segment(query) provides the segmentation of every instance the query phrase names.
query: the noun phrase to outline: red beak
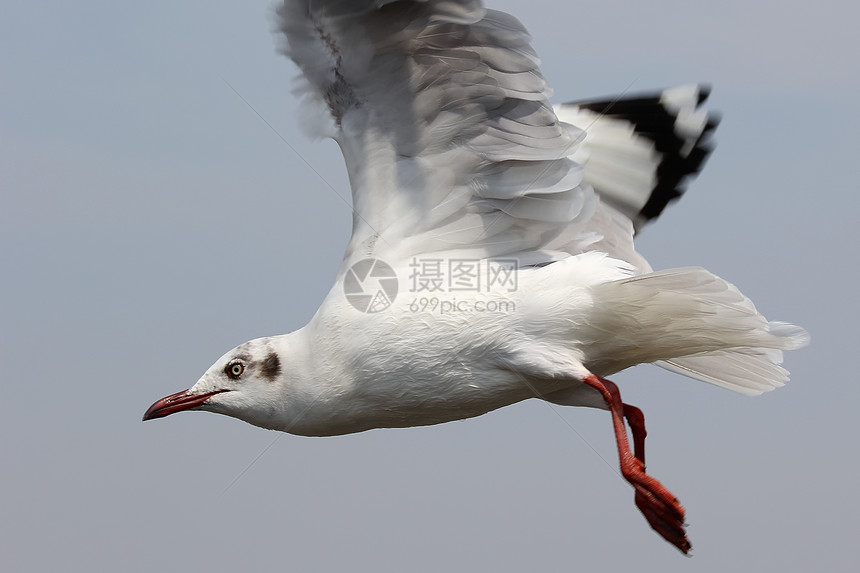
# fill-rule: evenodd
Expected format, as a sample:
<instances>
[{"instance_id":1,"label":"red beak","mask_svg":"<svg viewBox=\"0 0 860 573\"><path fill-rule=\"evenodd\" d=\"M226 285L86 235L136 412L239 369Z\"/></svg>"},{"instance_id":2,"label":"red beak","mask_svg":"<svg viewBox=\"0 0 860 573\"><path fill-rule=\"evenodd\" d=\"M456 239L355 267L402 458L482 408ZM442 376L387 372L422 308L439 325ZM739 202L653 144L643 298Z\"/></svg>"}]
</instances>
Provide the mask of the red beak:
<instances>
[{"instance_id":1,"label":"red beak","mask_svg":"<svg viewBox=\"0 0 860 573\"><path fill-rule=\"evenodd\" d=\"M201 394L189 394L189 390L185 390L165 397L157 401L148 408L143 417L143 421L167 416L174 413L199 407L207 401L212 396L229 390L223 389Z\"/></svg>"}]
</instances>

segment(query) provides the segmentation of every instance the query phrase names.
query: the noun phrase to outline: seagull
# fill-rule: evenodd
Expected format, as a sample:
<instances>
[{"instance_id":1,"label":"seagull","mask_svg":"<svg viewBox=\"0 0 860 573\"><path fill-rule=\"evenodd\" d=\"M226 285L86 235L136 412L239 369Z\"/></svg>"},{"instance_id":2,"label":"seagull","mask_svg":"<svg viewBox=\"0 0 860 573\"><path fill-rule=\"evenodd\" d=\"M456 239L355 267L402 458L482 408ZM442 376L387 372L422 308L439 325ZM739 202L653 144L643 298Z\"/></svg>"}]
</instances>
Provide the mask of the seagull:
<instances>
[{"instance_id":1,"label":"seagull","mask_svg":"<svg viewBox=\"0 0 860 573\"><path fill-rule=\"evenodd\" d=\"M304 123L313 136L334 138L344 155L352 191L353 229L335 284L308 325L290 333L247 341L220 357L191 388L157 400L144 414L144 421L191 409L228 415L260 427L306 436L334 436L375 429L430 425L474 417L531 398L559 405L599 408L610 411L622 477L634 487L635 503L652 528L684 554L692 548L685 531L685 510L671 492L645 471L645 423L641 410L623 402L618 387L605 377L640 363L648 363L749 396L784 386L789 374L781 365L783 351L805 346L809 336L799 326L766 320L736 287L698 266L654 271L633 246L634 235L682 193L710 154L717 116L702 107L710 91L702 85L554 105L526 29L513 15L484 8L480 0L286 0L276 11L283 52L299 67Z\"/></svg>"}]
</instances>

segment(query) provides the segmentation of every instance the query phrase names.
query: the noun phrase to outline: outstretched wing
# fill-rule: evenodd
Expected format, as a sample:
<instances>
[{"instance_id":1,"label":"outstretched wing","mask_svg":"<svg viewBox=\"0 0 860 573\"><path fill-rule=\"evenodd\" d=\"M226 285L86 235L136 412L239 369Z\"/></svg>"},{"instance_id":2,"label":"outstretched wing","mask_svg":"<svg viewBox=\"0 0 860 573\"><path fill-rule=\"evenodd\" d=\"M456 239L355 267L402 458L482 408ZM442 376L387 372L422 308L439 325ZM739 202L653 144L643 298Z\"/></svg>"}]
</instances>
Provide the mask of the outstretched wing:
<instances>
[{"instance_id":1,"label":"outstretched wing","mask_svg":"<svg viewBox=\"0 0 860 573\"><path fill-rule=\"evenodd\" d=\"M651 269L633 247L633 233L681 193L688 180L698 172L711 150L709 135L718 121L701 108L708 89L692 85L647 95L564 104L553 109L548 102L549 92L527 32L513 16L484 9L478 0L286 0L279 13L286 42L285 51L304 72L306 100L320 118L322 131L338 141L345 157L353 193L353 233L345 258L346 266L362 258L377 257L395 264L415 255L433 253L469 258L516 257L521 265L545 263L589 250L599 250L630 263L642 273Z\"/></svg>"},{"instance_id":2,"label":"outstretched wing","mask_svg":"<svg viewBox=\"0 0 860 573\"><path fill-rule=\"evenodd\" d=\"M510 15L484 9L478 0L286 0L279 13L286 40L285 51L303 71L311 104L321 107L331 130L325 131L339 143L347 164L353 194L354 218L353 232L346 256L347 262L374 255L394 263L418 254L442 252L475 258L517 256L522 264L542 263L566 256L598 203L591 187L582 183L582 168L569 157L583 134L578 128L559 122L548 100L549 91L525 28Z\"/></svg>"}]
</instances>

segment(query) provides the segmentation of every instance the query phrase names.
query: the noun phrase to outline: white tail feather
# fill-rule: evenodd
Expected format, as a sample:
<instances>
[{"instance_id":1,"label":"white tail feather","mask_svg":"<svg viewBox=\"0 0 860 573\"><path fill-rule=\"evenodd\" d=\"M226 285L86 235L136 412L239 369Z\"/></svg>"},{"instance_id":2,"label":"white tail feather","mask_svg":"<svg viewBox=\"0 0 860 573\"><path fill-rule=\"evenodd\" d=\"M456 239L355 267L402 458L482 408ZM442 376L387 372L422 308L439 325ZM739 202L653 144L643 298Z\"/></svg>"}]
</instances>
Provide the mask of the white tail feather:
<instances>
[{"instance_id":1,"label":"white tail feather","mask_svg":"<svg viewBox=\"0 0 860 573\"><path fill-rule=\"evenodd\" d=\"M596 359L596 367L610 371L620 370L629 366L619 362L617 356L624 356L644 362L654 362L666 369L747 395L756 395L783 385L788 379L788 371L781 367L782 351L802 347L809 342L808 334L801 328L785 323L767 321L737 288L702 268L691 267L666 270L604 284L595 289L595 296L601 300L601 307L613 309L612 316L599 316L600 329L612 332L616 337L613 354Z\"/></svg>"}]
</instances>

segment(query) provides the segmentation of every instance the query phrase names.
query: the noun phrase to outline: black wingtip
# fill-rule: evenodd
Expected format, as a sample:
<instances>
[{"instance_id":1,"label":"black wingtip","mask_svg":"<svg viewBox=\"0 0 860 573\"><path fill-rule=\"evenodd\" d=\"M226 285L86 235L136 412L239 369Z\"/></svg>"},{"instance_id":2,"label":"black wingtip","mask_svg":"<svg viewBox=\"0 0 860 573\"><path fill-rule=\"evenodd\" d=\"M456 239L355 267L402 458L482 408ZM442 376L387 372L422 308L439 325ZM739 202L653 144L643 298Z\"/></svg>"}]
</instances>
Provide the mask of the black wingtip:
<instances>
[{"instance_id":1,"label":"black wingtip","mask_svg":"<svg viewBox=\"0 0 860 573\"><path fill-rule=\"evenodd\" d=\"M689 87L691 91L678 102L679 88L627 95L621 97L572 102L568 104L607 117L628 122L638 136L651 142L659 158L655 166L657 179L644 205L634 218L634 223L638 229L648 221L659 216L666 206L681 197L689 183L701 170L715 147L712 135L722 119L719 113L708 111L704 122L697 131L690 132L689 127L678 129L678 123L682 110L700 110L711 94L712 86L707 83L701 83Z\"/></svg>"},{"instance_id":2,"label":"black wingtip","mask_svg":"<svg viewBox=\"0 0 860 573\"><path fill-rule=\"evenodd\" d=\"M712 91L712 85L708 83L698 83L698 105L705 103L709 97Z\"/></svg>"}]
</instances>

